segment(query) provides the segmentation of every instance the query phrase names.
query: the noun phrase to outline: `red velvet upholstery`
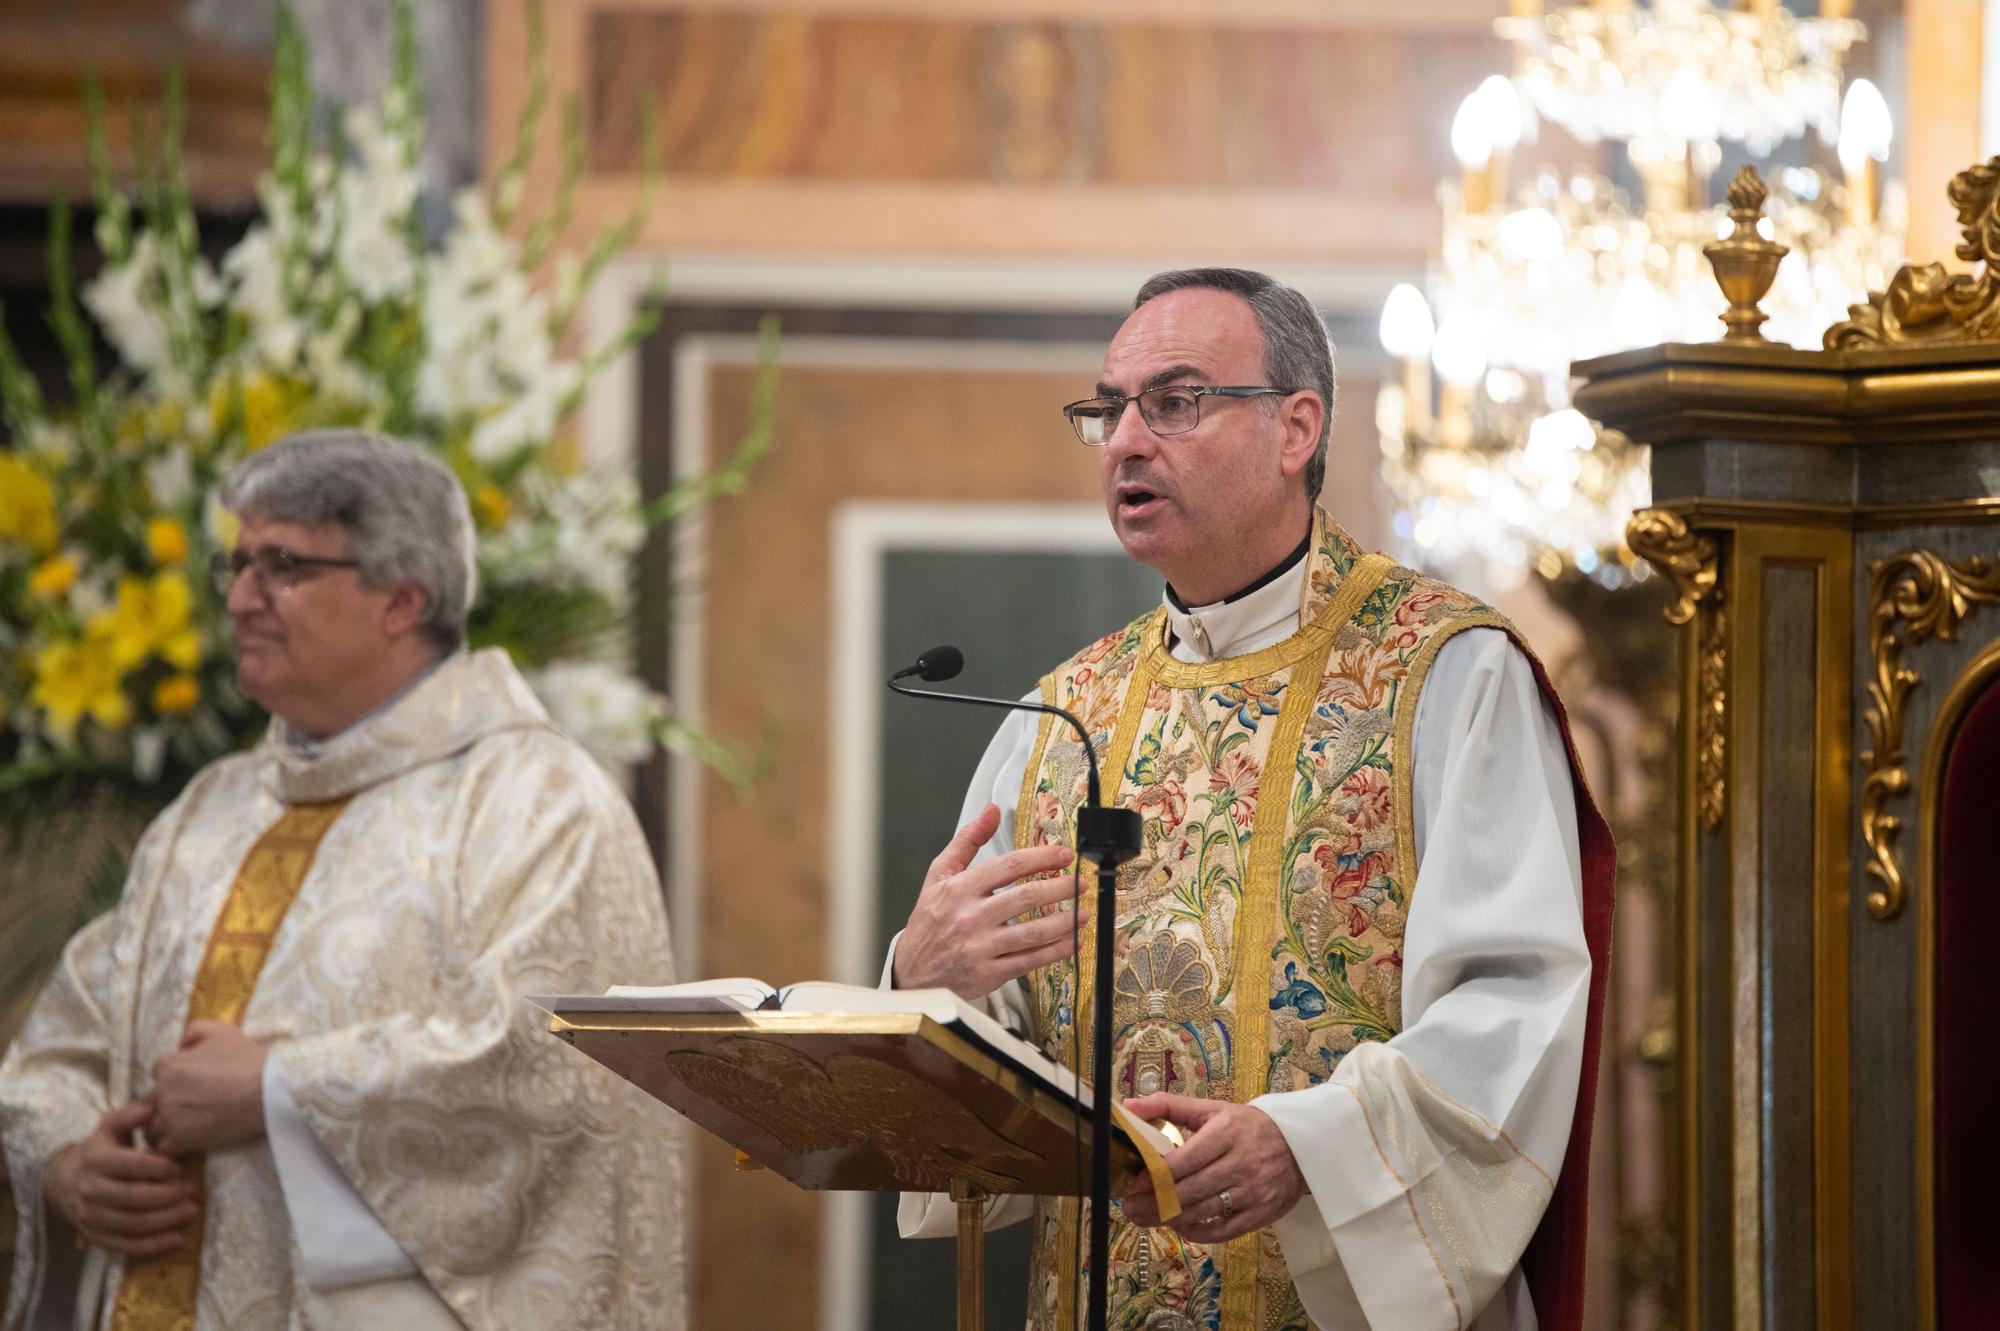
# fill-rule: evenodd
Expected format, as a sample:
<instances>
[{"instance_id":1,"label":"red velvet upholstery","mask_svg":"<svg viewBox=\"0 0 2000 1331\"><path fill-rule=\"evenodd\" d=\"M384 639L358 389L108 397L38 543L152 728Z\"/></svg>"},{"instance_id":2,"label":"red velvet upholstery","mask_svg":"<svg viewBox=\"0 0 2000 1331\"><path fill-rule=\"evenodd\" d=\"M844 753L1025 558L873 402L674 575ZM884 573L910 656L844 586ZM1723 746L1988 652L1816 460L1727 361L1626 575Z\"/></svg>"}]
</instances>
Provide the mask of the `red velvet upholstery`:
<instances>
[{"instance_id":1,"label":"red velvet upholstery","mask_svg":"<svg viewBox=\"0 0 2000 1331\"><path fill-rule=\"evenodd\" d=\"M2000 939L2000 854L1988 838L2000 806L2000 687L1989 686L1965 715L1946 761L1937 841L1935 1090L1936 1272L1939 1331L1964 1331L1995 1326L1993 1265L2000 1248L2000 1212L1993 1201L2000 1192L2000 1061L1994 1057L1995 1032L2000 1031L2000 988L1992 974L1994 942Z\"/></svg>"},{"instance_id":2,"label":"red velvet upholstery","mask_svg":"<svg viewBox=\"0 0 2000 1331\"><path fill-rule=\"evenodd\" d=\"M1531 656L1540 685L1558 713L1568 742L1576 799L1582 865L1585 936L1592 962L1584 1048L1573 1127L1550 1207L1522 1259L1541 1331L1583 1331L1590 1142L1610 957L1615 849L1609 829L1586 788L1564 710L1539 661Z\"/></svg>"}]
</instances>

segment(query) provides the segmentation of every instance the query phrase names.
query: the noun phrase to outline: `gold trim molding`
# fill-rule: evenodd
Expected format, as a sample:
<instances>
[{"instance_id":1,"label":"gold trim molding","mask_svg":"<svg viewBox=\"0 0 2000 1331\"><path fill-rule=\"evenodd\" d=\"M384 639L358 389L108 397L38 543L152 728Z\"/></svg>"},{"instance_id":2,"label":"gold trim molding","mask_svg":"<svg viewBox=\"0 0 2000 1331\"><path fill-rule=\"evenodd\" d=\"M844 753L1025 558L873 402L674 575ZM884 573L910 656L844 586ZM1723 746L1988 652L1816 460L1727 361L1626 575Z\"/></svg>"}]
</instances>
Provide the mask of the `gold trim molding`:
<instances>
[{"instance_id":1,"label":"gold trim molding","mask_svg":"<svg viewBox=\"0 0 2000 1331\"><path fill-rule=\"evenodd\" d=\"M1871 293L1866 303L1850 307L1849 318L1828 328L1822 343L1828 351L2000 341L2000 237L2000 156L1959 173L1948 186L1948 197L1956 209L1964 238L1954 251L1958 258L1984 265L1978 275L1948 274L1943 264L1903 265L1883 292Z\"/></svg>"},{"instance_id":2,"label":"gold trim molding","mask_svg":"<svg viewBox=\"0 0 2000 1331\"><path fill-rule=\"evenodd\" d=\"M1666 509L1646 509L1633 514L1625 534L1629 546L1669 580L1677 597L1664 613L1669 623L1685 626L1700 616L1697 632L1697 684L1695 696L1696 805L1702 827L1712 831L1721 825L1726 804L1727 616L1719 579L1719 550L1715 540L1692 529L1681 515Z\"/></svg>"},{"instance_id":3,"label":"gold trim molding","mask_svg":"<svg viewBox=\"0 0 2000 1331\"><path fill-rule=\"evenodd\" d=\"M1709 611L1701 620L1696 722L1697 808L1703 827L1711 831L1721 826L1725 809L1726 786L1727 656L1727 614L1719 588L1708 601Z\"/></svg>"},{"instance_id":4,"label":"gold trim molding","mask_svg":"<svg viewBox=\"0 0 2000 1331\"><path fill-rule=\"evenodd\" d=\"M1867 912L1879 922L1896 918L1908 893L1894 847L1902 827L1902 817L1888 811L1890 801L1909 792L1911 780L1903 749L1907 697L1921 679L1916 671L1902 663L1906 649L1929 639L1953 641L1960 625L1980 605L2000 604L2000 569L1981 556L1954 565L1932 550L1913 549L1871 565L1870 634L1874 669L1868 684L1869 706L1863 711L1871 742L1861 755L1865 771L1861 801L1862 834L1869 853L1866 869L1881 885L1866 895Z\"/></svg>"}]
</instances>

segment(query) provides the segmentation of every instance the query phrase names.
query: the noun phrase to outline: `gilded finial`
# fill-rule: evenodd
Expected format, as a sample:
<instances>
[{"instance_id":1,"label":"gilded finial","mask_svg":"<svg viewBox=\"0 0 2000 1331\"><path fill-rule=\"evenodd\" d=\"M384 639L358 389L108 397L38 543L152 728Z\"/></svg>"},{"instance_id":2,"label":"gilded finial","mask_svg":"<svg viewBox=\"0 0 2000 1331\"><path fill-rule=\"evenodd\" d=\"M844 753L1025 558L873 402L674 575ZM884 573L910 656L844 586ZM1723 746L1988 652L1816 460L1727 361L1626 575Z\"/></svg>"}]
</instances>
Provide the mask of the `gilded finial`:
<instances>
[{"instance_id":1,"label":"gilded finial","mask_svg":"<svg viewBox=\"0 0 2000 1331\"><path fill-rule=\"evenodd\" d=\"M1729 306L1720 317L1726 326L1724 342L1765 342L1761 326L1768 316L1757 306L1774 281L1778 266L1790 247L1763 238L1757 231L1769 190L1753 168L1745 164L1728 186L1729 217L1734 226L1730 235L1703 248Z\"/></svg>"}]
</instances>

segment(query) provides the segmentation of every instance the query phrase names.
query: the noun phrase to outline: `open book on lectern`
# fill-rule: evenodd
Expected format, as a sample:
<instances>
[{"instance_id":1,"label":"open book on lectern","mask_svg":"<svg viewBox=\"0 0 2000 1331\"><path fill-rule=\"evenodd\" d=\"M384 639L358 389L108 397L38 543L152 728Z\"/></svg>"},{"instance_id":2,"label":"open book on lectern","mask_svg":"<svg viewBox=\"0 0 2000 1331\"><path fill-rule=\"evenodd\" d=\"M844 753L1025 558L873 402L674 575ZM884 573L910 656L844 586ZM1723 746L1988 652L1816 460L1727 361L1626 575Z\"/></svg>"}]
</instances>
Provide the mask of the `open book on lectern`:
<instances>
[{"instance_id":1,"label":"open book on lectern","mask_svg":"<svg viewBox=\"0 0 2000 1331\"><path fill-rule=\"evenodd\" d=\"M756 979L732 978L665 986L616 986L602 994L530 998L551 1016L553 1033L760 1163L807 1187L944 1191L953 1183L973 1182L989 1193L1078 1194L1090 1127L1090 1088L1073 1073L946 989L887 990L808 981L778 989ZM1114 1105L1114 1157L1126 1172L1164 1176L1160 1158L1177 1144L1157 1127Z\"/></svg>"}]
</instances>

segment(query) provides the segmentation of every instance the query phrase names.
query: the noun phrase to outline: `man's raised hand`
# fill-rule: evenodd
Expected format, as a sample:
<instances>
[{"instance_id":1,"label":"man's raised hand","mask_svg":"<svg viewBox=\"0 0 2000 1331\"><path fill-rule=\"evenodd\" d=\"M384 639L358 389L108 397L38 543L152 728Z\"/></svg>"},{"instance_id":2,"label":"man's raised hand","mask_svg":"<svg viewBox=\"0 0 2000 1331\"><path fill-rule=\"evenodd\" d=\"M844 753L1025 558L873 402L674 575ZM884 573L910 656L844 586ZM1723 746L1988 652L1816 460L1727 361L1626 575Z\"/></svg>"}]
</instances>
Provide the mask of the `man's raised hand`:
<instances>
[{"instance_id":1,"label":"man's raised hand","mask_svg":"<svg viewBox=\"0 0 2000 1331\"><path fill-rule=\"evenodd\" d=\"M896 945L892 978L897 988L945 987L967 1000L976 1000L1039 967L1074 954L1075 931L1088 921L1088 912L1057 911L1031 919L1015 921L1028 912L1068 900L1075 890L1068 877L1028 882L1019 881L1066 867L1073 857L1069 849L1055 845L1018 850L972 865L973 857L998 829L999 807L990 804L956 834L931 865L905 931Z\"/></svg>"}]
</instances>

